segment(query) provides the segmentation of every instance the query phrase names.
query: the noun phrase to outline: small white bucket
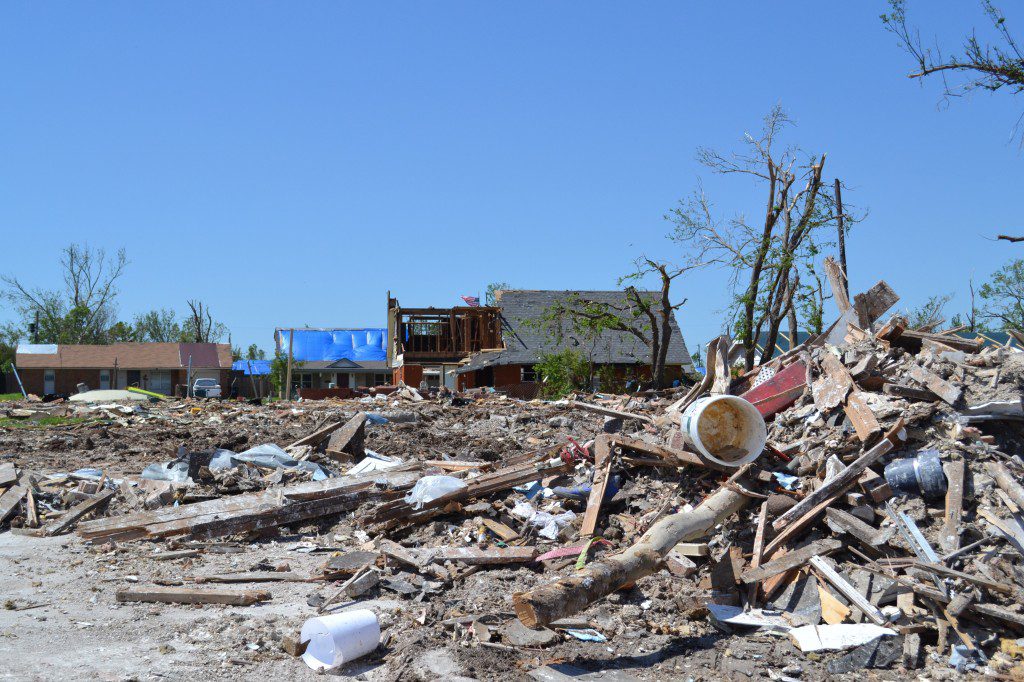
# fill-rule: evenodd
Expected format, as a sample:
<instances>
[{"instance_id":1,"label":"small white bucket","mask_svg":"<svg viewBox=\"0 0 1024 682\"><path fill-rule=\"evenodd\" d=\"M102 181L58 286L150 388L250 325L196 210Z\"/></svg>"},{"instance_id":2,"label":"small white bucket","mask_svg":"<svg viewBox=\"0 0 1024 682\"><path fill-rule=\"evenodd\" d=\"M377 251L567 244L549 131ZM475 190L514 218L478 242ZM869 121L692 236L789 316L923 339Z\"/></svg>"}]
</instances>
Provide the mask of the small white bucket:
<instances>
[{"instance_id":1,"label":"small white bucket","mask_svg":"<svg viewBox=\"0 0 1024 682\"><path fill-rule=\"evenodd\" d=\"M720 395L701 398L692 403L680 416L681 431L685 441L710 461L731 468L737 468L758 458L764 449L767 437L767 430L763 417L753 404L738 396Z\"/></svg>"},{"instance_id":2,"label":"small white bucket","mask_svg":"<svg viewBox=\"0 0 1024 682\"><path fill-rule=\"evenodd\" d=\"M327 670L335 668L372 652L378 646L380 639L380 628L378 618L372 610L360 609L310 619L305 622L300 633L300 642L310 642L301 658L313 670Z\"/></svg>"}]
</instances>

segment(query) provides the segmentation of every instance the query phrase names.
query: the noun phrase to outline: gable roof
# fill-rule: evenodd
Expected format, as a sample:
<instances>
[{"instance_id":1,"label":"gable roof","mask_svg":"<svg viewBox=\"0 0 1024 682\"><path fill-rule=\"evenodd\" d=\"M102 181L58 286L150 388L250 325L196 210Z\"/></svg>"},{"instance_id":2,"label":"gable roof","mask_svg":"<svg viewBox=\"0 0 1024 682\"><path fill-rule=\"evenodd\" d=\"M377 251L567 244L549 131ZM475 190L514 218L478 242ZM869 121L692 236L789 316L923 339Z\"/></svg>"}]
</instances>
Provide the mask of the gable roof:
<instances>
[{"instance_id":1,"label":"gable roof","mask_svg":"<svg viewBox=\"0 0 1024 682\"><path fill-rule=\"evenodd\" d=\"M538 324L551 306L572 296L578 296L584 300L629 308L630 304L624 291L503 290L497 293L496 305L501 308L502 335L505 348L499 351L485 351L472 356L468 365L459 371L471 371L489 366L515 364L532 364L539 361L542 355L567 349L574 349L593 358L597 364L646 364L650 362L650 351L648 346L628 332L604 331L594 340L583 339L566 329L561 342L551 338L550 334ZM685 372L693 372L693 364L674 315L670 323L672 331L666 362L671 365L682 365ZM640 291L645 300L655 301L660 298L660 292Z\"/></svg>"},{"instance_id":2,"label":"gable roof","mask_svg":"<svg viewBox=\"0 0 1024 682\"><path fill-rule=\"evenodd\" d=\"M129 343L120 343L107 345L84 345L62 344L45 348L54 352L37 353L35 347L19 345L16 355L16 366L20 369L40 368L49 369L77 368L94 369L110 369L116 365L119 369L180 369L188 366L188 355L192 353L192 368L229 368L231 364L231 350L229 344Z\"/></svg>"}]
</instances>

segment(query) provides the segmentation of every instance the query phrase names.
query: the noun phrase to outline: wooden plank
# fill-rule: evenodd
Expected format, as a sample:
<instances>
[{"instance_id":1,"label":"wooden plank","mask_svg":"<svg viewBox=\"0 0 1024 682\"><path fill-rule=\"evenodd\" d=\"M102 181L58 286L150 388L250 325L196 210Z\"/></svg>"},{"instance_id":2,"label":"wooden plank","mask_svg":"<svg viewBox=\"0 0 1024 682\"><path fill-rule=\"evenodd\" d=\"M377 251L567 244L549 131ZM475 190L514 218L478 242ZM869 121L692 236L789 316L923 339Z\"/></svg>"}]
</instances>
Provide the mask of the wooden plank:
<instances>
[{"instance_id":1,"label":"wooden plank","mask_svg":"<svg viewBox=\"0 0 1024 682\"><path fill-rule=\"evenodd\" d=\"M762 503L755 532L755 536L752 549L750 566L752 570L760 568L762 564L764 550L767 518L768 514L768 501ZM747 597L747 603L752 606L757 600L758 589L759 585L756 582L750 585Z\"/></svg>"},{"instance_id":2,"label":"wooden plank","mask_svg":"<svg viewBox=\"0 0 1024 682\"><path fill-rule=\"evenodd\" d=\"M866 292L854 296L853 305L857 312L861 328L867 329L888 310L901 299L883 279L877 283Z\"/></svg>"},{"instance_id":3,"label":"wooden plank","mask_svg":"<svg viewBox=\"0 0 1024 682\"><path fill-rule=\"evenodd\" d=\"M851 308L851 303L848 296L848 288L846 276L841 267L830 255L824 259L823 266L831 288L835 302L841 315Z\"/></svg>"},{"instance_id":4,"label":"wooden plank","mask_svg":"<svg viewBox=\"0 0 1024 682\"><path fill-rule=\"evenodd\" d=\"M611 438L603 433L595 442L595 461L593 479L589 498L580 532L580 537L585 538L592 536L595 532L601 508L611 473L612 460L611 451Z\"/></svg>"},{"instance_id":5,"label":"wooden plank","mask_svg":"<svg viewBox=\"0 0 1024 682\"><path fill-rule=\"evenodd\" d=\"M822 373L812 384L812 395L815 407L822 412L827 412L843 403L847 395L854 387L854 382L849 372L839 359L829 352L824 352L820 362Z\"/></svg>"},{"instance_id":6,"label":"wooden plank","mask_svg":"<svg viewBox=\"0 0 1024 682\"><path fill-rule=\"evenodd\" d=\"M483 470L493 469L493 462L449 460L426 460L422 464L427 467L435 467L449 471L461 471L478 469Z\"/></svg>"},{"instance_id":7,"label":"wooden plank","mask_svg":"<svg viewBox=\"0 0 1024 682\"><path fill-rule=\"evenodd\" d=\"M29 487L19 485L10 488L0 495L0 522L6 520L14 511L27 493Z\"/></svg>"},{"instance_id":8,"label":"wooden plank","mask_svg":"<svg viewBox=\"0 0 1024 682\"><path fill-rule=\"evenodd\" d=\"M911 369L909 375L915 381L925 386L950 405L954 405L960 398L962 394L962 389L952 384L930 371L920 366L915 365Z\"/></svg>"},{"instance_id":9,"label":"wooden plank","mask_svg":"<svg viewBox=\"0 0 1024 682\"><path fill-rule=\"evenodd\" d=\"M906 320L899 316L893 316L876 332L875 337L881 340L891 342L898 338L906 329Z\"/></svg>"},{"instance_id":10,"label":"wooden plank","mask_svg":"<svg viewBox=\"0 0 1024 682\"><path fill-rule=\"evenodd\" d=\"M482 518L483 525L493 532L505 542L510 542L519 538L519 533L500 521L488 518Z\"/></svg>"},{"instance_id":11,"label":"wooden plank","mask_svg":"<svg viewBox=\"0 0 1024 682\"><path fill-rule=\"evenodd\" d=\"M862 442L868 442L879 435L882 429L877 419L868 405L863 392L855 390L848 396L844 410L853 425L858 436Z\"/></svg>"},{"instance_id":12,"label":"wooden plank","mask_svg":"<svg viewBox=\"0 0 1024 682\"><path fill-rule=\"evenodd\" d=\"M622 411L598 405L577 401L570 401L569 406L583 409L607 416L625 419L630 419L648 422L654 421L651 416L629 412Z\"/></svg>"},{"instance_id":13,"label":"wooden plank","mask_svg":"<svg viewBox=\"0 0 1024 682\"><path fill-rule=\"evenodd\" d=\"M1004 464L996 462L992 462L987 465L988 472L994 479L997 484L1019 508L1024 509L1024 487L1018 482L1016 478Z\"/></svg>"},{"instance_id":14,"label":"wooden plank","mask_svg":"<svg viewBox=\"0 0 1024 682\"><path fill-rule=\"evenodd\" d=\"M18 474L14 464L9 462L8 463L0 464L0 488L10 486L17 482L18 478Z\"/></svg>"},{"instance_id":15,"label":"wooden plank","mask_svg":"<svg viewBox=\"0 0 1024 682\"><path fill-rule=\"evenodd\" d=\"M322 428L294 442L285 448L287 450L291 448L307 445L316 446L335 431L343 427L347 422L337 421Z\"/></svg>"},{"instance_id":16,"label":"wooden plank","mask_svg":"<svg viewBox=\"0 0 1024 682\"><path fill-rule=\"evenodd\" d=\"M43 534L47 536L59 535L68 531L85 515L99 509L104 505L116 494L117 490L109 490L99 494L92 499L84 501L73 507L67 512L57 521L43 529Z\"/></svg>"},{"instance_id":17,"label":"wooden plank","mask_svg":"<svg viewBox=\"0 0 1024 682\"><path fill-rule=\"evenodd\" d=\"M822 618L827 624L838 624L843 622L851 616L852 611L833 595L821 578L817 579Z\"/></svg>"},{"instance_id":18,"label":"wooden plank","mask_svg":"<svg viewBox=\"0 0 1024 682\"><path fill-rule=\"evenodd\" d=\"M332 434L325 451L328 457L337 461L350 462L357 461L365 457L365 431L368 418L366 412L360 412L345 423L343 427Z\"/></svg>"},{"instance_id":19,"label":"wooden plank","mask_svg":"<svg viewBox=\"0 0 1024 682\"><path fill-rule=\"evenodd\" d=\"M851 535L867 547L876 547L885 544L895 531L890 527L885 530L880 530L870 525L849 513L834 507L829 507L826 511L827 524L834 529L838 528L843 532Z\"/></svg>"},{"instance_id":20,"label":"wooden plank","mask_svg":"<svg viewBox=\"0 0 1024 682\"><path fill-rule=\"evenodd\" d=\"M706 557L710 555L710 547L705 543L682 542L675 545L673 550L684 556L693 557Z\"/></svg>"},{"instance_id":21,"label":"wooden plank","mask_svg":"<svg viewBox=\"0 0 1024 682\"><path fill-rule=\"evenodd\" d=\"M809 561L812 556L823 555L835 551L841 548L843 544L840 540L832 539L822 539L793 550L778 559L773 560L759 567L748 569L740 577L743 582L748 583L758 582L792 569L801 567Z\"/></svg>"},{"instance_id":22,"label":"wooden plank","mask_svg":"<svg viewBox=\"0 0 1024 682\"><path fill-rule=\"evenodd\" d=\"M777 531L781 531L787 526L823 501L833 500L855 483L857 479L865 469L891 450L894 446L896 440L903 428L903 423L901 418L883 440L862 455L842 471L803 499L773 522L773 528Z\"/></svg>"},{"instance_id":23,"label":"wooden plank","mask_svg":"<svg viewBox=\"0 0 1024 682\"><path fill-rule=\"evenodd\" d=\"M963 459L945 463L944 468L948 483L945 501L944 523L939 535L939 544L947 554L958 549L960 545L960 528L963 510L964 484L966 465Z\"/></svg>"},{"instance_id":24,"label":"wooden plank","mask_svg":"<svg viewBox=\"0 0 1024 682\"><path fill-rule=\"evenodd\" d=\"M649 443L640 439L617 435L612 435L611 440L613 446L617 445L625 449L652 455L662 459L672 465L696 466L719 469L724 468L706 460L698 454L675 448Z\"/></svg>"},{"instance_id":25,"label":"wooden plank","mask_svg":"<svg viewBox=\"0 0 1024 682\"><path fill-rule=\"evenodd\" d=\"M252 571L244 572L193 576L192 581L198 583L237 583L260 582L309 582L310 578L301 574L289 571Z\"/></svg>"},{"instance_id":26,"label":"wooden plank","mask_svg":"<svg viewBox=\"0 0 1024 682\"><path fill-rule=\"evenodd\" d=\"M894 342L895 344L915 352L920 350L925 339L934 340L958 350L968 353L978 353L984 348L984 341L976 339L966 339L959 336L936 334L911 330L905 330Z\"/></svg>"},{"instance_id":27,"label":"wooden plank","mask_svg":"<svg viewBox=\"0 0 1024 682\"><path fill-rule=\"evenodd\" d=\"M158 587L142 587L119 590L116 594L116 601L121 602L142 602L196 604L224 604L238 606L247 606L260 602L269 600L271 596L269 592L256 590L244 591L212 590L206 590L171 587L164 588Z\"/></svg>"},{"instance_id":28,"label":"wooden plank","mask_svg":"<svg viewBox=\"0 0 1024 682\"><path fill-rule=\"evenodd\" d=\"M878 608L871 604L864 595L851 585L826 563L822 557L816 556L811 558L809 562L815 573L826 581L873 622L878 625L887 625L888 621Z\"/></svg>"}]
</instances>

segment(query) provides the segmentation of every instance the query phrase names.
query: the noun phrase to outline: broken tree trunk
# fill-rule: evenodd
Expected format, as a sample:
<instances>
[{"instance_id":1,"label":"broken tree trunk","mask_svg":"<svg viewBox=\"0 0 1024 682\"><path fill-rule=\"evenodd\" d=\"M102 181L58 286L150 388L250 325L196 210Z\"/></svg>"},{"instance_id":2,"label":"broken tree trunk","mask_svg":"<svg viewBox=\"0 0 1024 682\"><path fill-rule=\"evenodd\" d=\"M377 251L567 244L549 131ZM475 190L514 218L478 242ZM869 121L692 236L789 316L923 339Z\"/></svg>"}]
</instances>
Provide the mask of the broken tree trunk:
<instances>
[{"instance_id":1,"label":"broken tree trunk","mask_svg":"<svg viewBox=\"0 0 1024 682\"><path fill-rule=\"evenodd\" d=\"M623 585L633 582L660 569L664 558L678 543L706 536L713 527L738 511L749 501L748 497L728 486L724 486L691 511L667 516L651 527L636 543L619 554L591 563L577 573L528 592L513 594L513 604L518 617L527 627L538 628L581 611L594 601L611 593Z\"/></svg>"}]
</instances>

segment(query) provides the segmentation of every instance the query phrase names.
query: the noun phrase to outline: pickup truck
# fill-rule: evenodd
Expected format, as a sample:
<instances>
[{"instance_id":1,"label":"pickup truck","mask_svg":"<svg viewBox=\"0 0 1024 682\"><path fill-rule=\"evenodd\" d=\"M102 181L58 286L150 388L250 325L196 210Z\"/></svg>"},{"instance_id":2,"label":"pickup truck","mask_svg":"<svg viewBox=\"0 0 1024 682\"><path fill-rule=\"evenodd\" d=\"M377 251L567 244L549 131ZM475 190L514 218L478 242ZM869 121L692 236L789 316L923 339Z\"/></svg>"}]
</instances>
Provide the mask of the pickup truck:
<instances>
[{"instance_id":1,"label":"pickup truck","mask_svg":"<svg viewBox=\"0 0 1024 682\"><path fill-rule=\"evenodd\" d=\"M222 396L222 390L217 380L210 378L198 378L194 383L192 393L194 397L217 398Z\"/></svg>"}]
</instances>

